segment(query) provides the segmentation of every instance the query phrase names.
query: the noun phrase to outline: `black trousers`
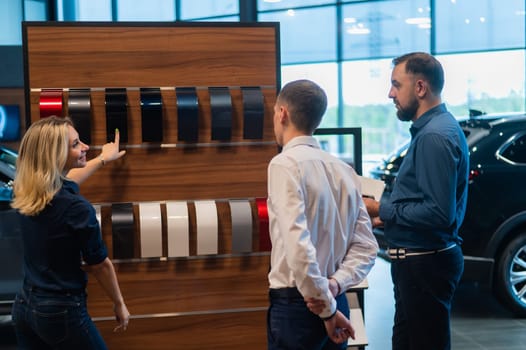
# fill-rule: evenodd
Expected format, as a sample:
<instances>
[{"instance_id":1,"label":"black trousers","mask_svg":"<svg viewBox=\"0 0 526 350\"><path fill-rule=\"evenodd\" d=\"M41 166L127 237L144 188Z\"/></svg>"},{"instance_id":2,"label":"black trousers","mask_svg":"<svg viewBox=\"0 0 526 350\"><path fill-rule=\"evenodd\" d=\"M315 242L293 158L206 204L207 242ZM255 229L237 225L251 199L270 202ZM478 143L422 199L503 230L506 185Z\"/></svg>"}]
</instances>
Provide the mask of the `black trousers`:
<instances>
[{"instance_id":1,"label":"black trousers","mask_svg":"<svg viewBox=\"0 0 526 350\"><path fill-rule=\"evenodd\" d=\"M447 350L451 349L450 322L450 313L453 296L463 271L464 263L461 247L457 246L446 251L431 255L411 256L404 259L392 260L391 267L391 273L394 286L395 308L395 315L392 340L392 350Z\"/></svg>"},{"instance_id":2,"label":"black trousers","mask_svg":"<svg viewBox=\"0 0 526 350\"><path fill-rule=\"evenodd\" d=\"M328 337L324 323L319 316L312 313L307 307L303 298L296 288L284 288L286 289L271 290L269 294L270 304L267 317L267 330L268 350L341 350L347 348L346 344L335 344ZM336 297L337 307L346 317L349 317L349 307L345 293Z\"/></svg>"}]
</instances>

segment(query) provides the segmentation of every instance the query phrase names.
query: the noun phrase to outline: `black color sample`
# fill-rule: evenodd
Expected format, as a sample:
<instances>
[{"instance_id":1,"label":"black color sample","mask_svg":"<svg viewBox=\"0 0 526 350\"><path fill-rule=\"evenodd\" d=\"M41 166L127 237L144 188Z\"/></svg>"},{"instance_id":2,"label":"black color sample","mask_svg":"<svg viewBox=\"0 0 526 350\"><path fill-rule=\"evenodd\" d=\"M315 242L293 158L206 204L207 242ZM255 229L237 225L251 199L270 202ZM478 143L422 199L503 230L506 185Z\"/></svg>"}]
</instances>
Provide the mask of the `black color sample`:
<instances>
[{"instance_id":1,"label":"black color sample","mask_svg":"<svg viewBox=\"0 0 526 350\"><path fill-rule=\"evenodd\" d=\"M117 203L112 205L112 228L113 250L113 257L116 259L130 259L134 257L134 228L133 205L132 203Z\"/></svg>"},{"instance_id":2,"label":"black color sample","mask_svg":"<svg viewBox=\"0 0 526 350\"><path fill-rule=\"evenodd\" d=\"M105 92L106 122L107 142L111 142L114 141L115 135L115 129L119 129L120 139L121 142L128 142L127 104L127 95L126 88L107 88Z\"/></svg>"},{"instance_id":3,"label":"black color sample","mask_svg":"<svg viewBox=\"0 0 526 350\"><path fill-rule=\"evenodd\" d=\"M243 125L243 139L263 139L264 121L264 103L262 91L259 87L242 87L243 107L244 112Z\"/></svg>"},{"instance_id":4,"label":"black color sample","mask_svg":"<svg viewBox=\"0 0 526 350\"><path fill-rule=\"evenodd\" d=\"M162 142L163 136L163 120L162 107L163 109L162 98L160 88L140 88L140 95L141 110L142 122L142 142Z\"/></svg>"}]
</instances>

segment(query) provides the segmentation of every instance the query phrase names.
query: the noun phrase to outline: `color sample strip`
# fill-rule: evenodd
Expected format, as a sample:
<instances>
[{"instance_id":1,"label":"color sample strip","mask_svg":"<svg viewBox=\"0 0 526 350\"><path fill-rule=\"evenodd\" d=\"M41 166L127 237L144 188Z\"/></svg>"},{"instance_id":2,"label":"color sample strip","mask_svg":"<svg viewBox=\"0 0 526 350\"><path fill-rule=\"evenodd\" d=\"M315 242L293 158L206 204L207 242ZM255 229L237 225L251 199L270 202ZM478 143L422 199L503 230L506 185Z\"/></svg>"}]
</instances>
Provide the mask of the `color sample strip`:
<instances>
[{"instance_id":1,"label":"color sample strip","mask_svg":"<svg viewBox=\"0 0 526 350\"><path fill-rule=\"evenodd\" d=\"M183 201L171 201L166 202L167 224L168 255L170 257L190 256L189 241L189 219L187 203Z\"/></svg>"},{"instance_id":2,"label":"color sample strip","mask_svg":"<svg viewBox=\"0 0 526 350\"><path fill-rule=\"evenodd\" d=\"M62 89L42 89L40 93L39 109L40 111L40 118L44 118L49 117L54 115L60 117L62 116L62 112L63 98Z\"/></svg>"},{"instance_id":3,"label":"color sample strip","mask_svg":"<svg viewBox=\"0 0 526 350\"><path fill-rule=\"evenodd\" d=\"M262 91L259 87L242 87L243 109L244 118L243 119L243 135L244 139L263 139L264 121L264 103Z\"/></svg>"},{"instance_id":4,"label":"color sample strip","mask_svg":"<svg viewBox=\"0 0 526 350\"><path fill-rule=\"evenodd\" d=\"M101 211L101 205L95 204L93 206L95 210L97 220L102 231Z\"/></svg>"},{"instance_id":5,"label":"color sample strip","mask_svg":"<svg viewBox=\"0 0 526 350\"><path fill-rule=\"evenodd\" d=\"M142 122L142 142L162 142L163 136L163 119L162 106L163 108L161 92L160 88L140 88L140 98Z\"/></svg>"},{"instance_id":6,"label":"color sample strip","mask_svg":"<svg viewBox=\"0 0 526 350\"><path fill-rule=\"evenodd\" d=\"M90 89L70 89L68 97L68 115L74 123L76 130L78 131L80 140L87 144L91 144L91 108Z\"/></svg>"},{"instance_id":7,"label":"color sample strip","mask_svg":"<svg viewBox=\"0 0 526 350\"><path fill-rule=\"evenodd\" d=\"M215 201L195 201L197 231L197 255L214 254L218 254L218 223L217 210Z\"/></svg>"},{"instance_id":8,"label":"color sample strip","mask_svg":"<svg viewBox=\"0 0 526 350\"><path fill-rule=\"evenodd\" d=\"M252 209L248 200L230 200L229 202L231 211L232 229L232 253L238 253L251 252L252 248Z\"/></svg>"},{"instance_id":9,"label":"color sample strip","mask_svg":"<svg viewBox=\"0 0 526 350\"><path fill-rule=\"evenodd\" d=\"M267 198L256 198L256 204L258 213L259 225L259 247L260 251L271 251L271 243L269 229L269 221L267 203Z\"/></svg>"},{"instance_id":10,"label":"color sample strip","mask_svg":"<svg viewBox=\"0 0 526 350\"><path fill-rule=\"evenodd\" d=\"M162 257L162 226L160 204L158 203L139 203L140 225L140 232L141 254L141 258L156 257Z\"/></svg>"},{"instance_id":11,"label":"color sample strip","mask_svg":"<svg viewBox=\"0 0 526 350\"><path fill-rule=\"evenodd\" d=\"M119 129L120 139L121 142L128 142L127 109L127 95L126 88L106 88L105 91L106 126L107 138L107 142L110 142L114 141L115 135L115 130Z\"/></svg>"},{"instance_id":12,"label":"color sample strip","mask_svg":"<svg viewBox=\"0 0 526 350\"><path fill-rule=\"evenodd\" d=\"M132 203L117 203L112 205L112 228L113 250L113 257L116 259L128 259L134 257L134 228L133 205Z\"/></svg>"},{"instance_id":13,"label":"color sample strip","mask_svg":"<svg viewBox=\"0 0 526 350\"><path fill-rule=\"evenodd\" d=\"M198 128L199 124L198 101L197 93L195 87L177 87L176 90L178 125L178 141L194 142L198 142Z\"/></svg>"},{"instance_id":14,"label":"color sample strip","mask_svg":"<svg viewBox=\"0 0 526 350\"><path fill-rule=\"evenodd\" d=\"M212 126L211 137L212 140L230 140L232 132L232 101L229 89L226 87L210 87L209 90L211 109Z\"/></svg>"}]
</instances>

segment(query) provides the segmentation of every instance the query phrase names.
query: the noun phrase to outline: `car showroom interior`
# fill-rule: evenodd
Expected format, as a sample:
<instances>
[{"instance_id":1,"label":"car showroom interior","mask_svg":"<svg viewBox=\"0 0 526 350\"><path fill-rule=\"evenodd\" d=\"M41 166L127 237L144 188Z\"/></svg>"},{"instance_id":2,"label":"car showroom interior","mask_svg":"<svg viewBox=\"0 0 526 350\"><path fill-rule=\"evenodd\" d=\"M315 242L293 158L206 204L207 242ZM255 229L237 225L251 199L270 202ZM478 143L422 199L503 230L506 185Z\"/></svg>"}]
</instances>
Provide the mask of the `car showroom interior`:
<instances>
[{"instance_id":1,"label":"car showroom interior","mask_svg":"<svg viewBox=\"0 0 526 350\"><path fill-rule=\"evenodd\" d=\"M318 148L351 169L362 212L367 211L367 229L378 249L358 280L341 282L340 267L354 259L348 248L346 261L335 260L328 276L315 265L323 284L310 280L329 302L330 317L314 310L300 282L313 271L295 267L304 256L286 256L290 269L287 291L292 288L316 319L328 343L340 337L341 348L376 350L420 350L449 349L470 350L525 349L526 340L526 63L526 0L0 0L0 349L41 349L23 338L20 308L28 291L45 291L49 284L28 287L35 274L28 251L37 252L37 264L73 259L89 319L102 343L92 349L306 349L302 347L271 346L273 297L280 244L295 252L278 234L286 227L294 232L297 222L278 225L281 216L298 209L292 199L279 208L277 198L270 198L272 170L268 165L292 151L280 135L289 100L279 92L290 83L309 80L324 91L326 104L320 124L309 135ZM22 140L31 127L53 117L70 121L82 148L81 166L60 165L59 182L74 183L74 194L89 204L90 225L102 249L97 259L92 240L80 239L74 254L61 251L53 240L28 241L35 213L25 214L18 203L17 169L26 161ZM414 319L405 319L398 265L448 254L456 248L463 264L446 306L444 346L428 335L427 345L416 345ZM325 218L322 206L312 208L309 196L301 194L299 222L305 221L310 260L323 255L308 210ZM452 118L457 136L438 141L438 128L424 135L423 117L433 119L438 110ZM405 232L440 233L445 241L419 246L396 236ZM417 70L404 57L412 52L438 63L437 71ZM39 330L46 329L38 309L24 315ZM427 202L445 197L457 207L442 210ZM46 145L40 144L34 159L54 159ZM108 261L112 284L99 275L100 261ZM333 306L343 293L348 306L343 314ZM429 208L431 219L403 219ZM75 285L60 281L64 295L78 292ZM342 315L354 332L331 321ZM434 323L423 308L416 320ZM296 194L284 181L278 187L295 198ZM49 349L72 348L55 339ZM443 72L441 85L428 77ZM442 215L454 217L445 224L436 224ZM431 144L449 151L437 156ZM73 267L57 266L58 270L70 273ZM405 335L409 341L405 346L398 340ZM42 275L56 276L42 267Z\"/></svg>"}]
</instances>

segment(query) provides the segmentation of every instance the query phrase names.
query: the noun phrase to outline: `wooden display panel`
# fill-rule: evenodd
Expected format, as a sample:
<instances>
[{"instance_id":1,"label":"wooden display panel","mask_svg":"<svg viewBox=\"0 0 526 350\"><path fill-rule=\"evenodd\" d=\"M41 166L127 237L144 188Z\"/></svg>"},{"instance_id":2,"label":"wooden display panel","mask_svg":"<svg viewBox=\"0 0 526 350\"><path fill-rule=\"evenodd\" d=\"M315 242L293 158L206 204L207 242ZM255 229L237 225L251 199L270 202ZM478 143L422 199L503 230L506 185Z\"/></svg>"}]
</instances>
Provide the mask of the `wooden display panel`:
<instances>
[{"instance_id":1,"label":"wooden display panel","mask_svg":"<svg viewBox=\"0 0 526 350\"><path fill-rule=\"evenodd\" d=\"M266 312L250 311L245 311L242 317L243 323L239 322L240 313L226 313L172 316L162 317L158 319L150 318L145 318L134 320L135 325L133 329L129 329L126 333L114 333L115 322L104 320L96 323L110 349L142 350L187 349L221 350L242 349L266 349Z\"/></svg>"},{"instance_id":2,"label":"wooden display panel","mask_svg":"<svg viewBox=\"0 0 526 350\"><path fill-rule=\"evenodd\" d=\"M267 164L277 152L273 131L273 105L280 85L279 28L277 23L69 23L25 22L23 28L27 125L39 119L39 101L41 89L63 89L63 116L67 115L68 90L74 88L89 88L91 92L91 138L89 157L97 156L106 139L105 88L127 88L128 142L121 147L128 151L125 157L102 168L81 186L81 193L93 203L101 204L103 237L112 257L111 203L133 202L136 217L139 202L187 201L191 210L194 200L215 200L219 210L218 255L195 256L195 218L190 211L190 258L166 258L166 223L163 222L163 258L134 259L114 261L122 291L132 316L129 330L123 334L113 334L112 304L92 277L89 283L89 310L111 349L203 349L264 349L266 342L267 275L269 264L269 253L258 251L259 232L254 198L266 197ZM140 90L141 86L161 88L163 103L163 143L144 143L141 138ZM230 214L227 199L251 200L253 221L253 253L232 254ZM199 103L199 141L193 144L178 141L176 87L196 87ZM232 98L232 138L227 142L211 141L211 113L209 87L228 87ZM243 140L243 105L241 87L254 86L261 88L264 100L264 123L263 138L259 140ZM205 329L206 339L194 338Z\"/></svg>"},{"instance_id":3,"label":"wooden display panel","mask_svg":"<svg viewBox=\"0 0 526 350\"><path fill-rule=\"evenodd\" d=\"M79 88L191 86L201 87L216 86L265 86L276 87L279 82L279 40L277 23L244 24L240 23L168 23L162 24L140 23L67 23L25 22L23 26L27 74L25 78L30 88Z\"/></svg>"}]
</instances>

